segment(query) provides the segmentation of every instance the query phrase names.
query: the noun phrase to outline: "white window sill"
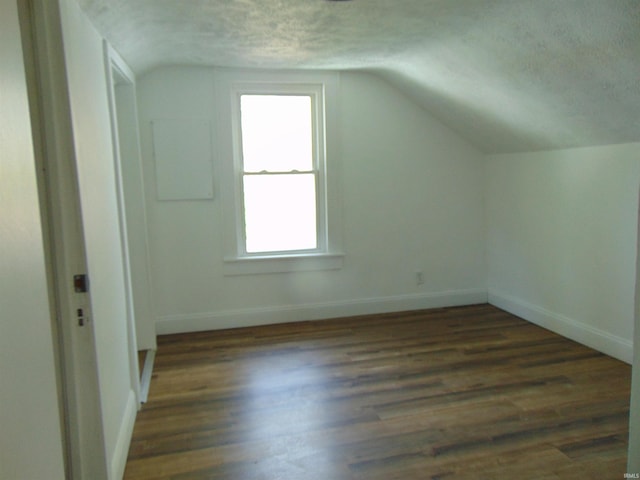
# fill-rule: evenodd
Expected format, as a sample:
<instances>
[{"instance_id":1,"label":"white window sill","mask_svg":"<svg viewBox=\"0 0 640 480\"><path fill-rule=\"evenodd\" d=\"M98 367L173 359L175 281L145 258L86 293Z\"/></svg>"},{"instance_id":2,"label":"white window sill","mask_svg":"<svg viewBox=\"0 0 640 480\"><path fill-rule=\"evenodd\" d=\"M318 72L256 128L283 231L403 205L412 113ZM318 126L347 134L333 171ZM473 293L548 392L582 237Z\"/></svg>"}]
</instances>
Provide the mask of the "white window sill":
<instances>
[{"instance_id":1,"label":"white window sill","mask_svg":"<svg viewBox=\"0 0 640 480\"><path fill-rule=\"evenodd\" d=\"M281 255L234 257L228 257L224 259L224 276L239 275L245 275L269 273L282 273L321 270L336 270L343 267L344 254L340 253L317 253L313 254L297 254Z\"/></svg>"}]
</instances>

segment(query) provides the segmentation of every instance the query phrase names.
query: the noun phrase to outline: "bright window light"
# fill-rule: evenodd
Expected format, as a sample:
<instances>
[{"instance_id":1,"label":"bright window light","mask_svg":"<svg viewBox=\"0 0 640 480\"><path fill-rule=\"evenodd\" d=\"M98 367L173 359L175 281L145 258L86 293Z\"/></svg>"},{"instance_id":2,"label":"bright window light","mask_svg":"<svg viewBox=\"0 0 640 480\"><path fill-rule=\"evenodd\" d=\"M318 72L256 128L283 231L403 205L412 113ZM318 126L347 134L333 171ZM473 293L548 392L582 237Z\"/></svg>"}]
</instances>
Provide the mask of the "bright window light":
<instances>
[{"instance_id":1,"label":"bright window light","mask_svg":"<svg viewBox=\"0 0 640 480\"><path fill-rule=\"evenodd\" d=\"M315 166L313 146L313 119L312 98L307 95L263 95L245 94L240 96L243 179L243 201L245 248L247 253L258 253L313 250L318 248L317 207L317 170Z\"/></svg>"},{"instance_id":2,"label":"bright window light","mask_svg":"<svg viewBox=\"0 0 640 480\"><path fill-rule=\"evenodd\" d=\"M315 175L311 174L300 174L298 175L253 175L245 177L244 186L246 249L248 253L282 251L308 250L317 248Z\"/></svg>"},{"instance_id":3,"label":"bright window light","mask_svg":"<svg viewBox=\"0 0 640 480\"><path fill-rule=\"evenodd\" d=\"M241 118L243 165L245 172L255 172L268 171L272 172L309 171L313 169L312 130L311 96L269 95L241 95Z\"/></svg>"}]
</instances>

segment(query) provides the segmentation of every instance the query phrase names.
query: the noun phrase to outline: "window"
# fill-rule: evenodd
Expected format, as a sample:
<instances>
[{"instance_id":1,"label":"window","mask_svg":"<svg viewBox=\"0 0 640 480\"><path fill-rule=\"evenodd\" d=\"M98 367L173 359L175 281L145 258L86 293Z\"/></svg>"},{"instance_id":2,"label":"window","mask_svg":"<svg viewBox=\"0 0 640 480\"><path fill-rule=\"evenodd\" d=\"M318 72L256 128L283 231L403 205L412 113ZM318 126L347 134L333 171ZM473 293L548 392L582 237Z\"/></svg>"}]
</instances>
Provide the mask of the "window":
<instances>
[{"instance_id":1,"label":"window","mask_svg":"<svg viewBox=\"0 0 640 480\"><path fill-rule=\"evenodd\" d=\"M242 211L244 228L243 235L244 246L247 254L259 253L315 251L321 247L318 208L322 203L322 189L317 188L322 180L318 166L318 142L315 124L315 95L281 95L241 94L239 98L240 106L240 152L242 168Z\"/></svg>"},{"instance_id":2,"label":"window","mask_svg":"<svg viewBox=\"0 0 640 480\"><path fill-rule=\"evenodd\" d=\"M279 74L226 72L217 78L218 101L225 96L231 100L219 110L218 129L224 168L222 186L225 233L225 274L235 274L341 268L342 263L340 248L339 191L335 180L338 160L335 147L328 147L332 128L329 123L335 121L336 76L328 74L288 74L285 81Z\"/></svg>"}]
</instances>

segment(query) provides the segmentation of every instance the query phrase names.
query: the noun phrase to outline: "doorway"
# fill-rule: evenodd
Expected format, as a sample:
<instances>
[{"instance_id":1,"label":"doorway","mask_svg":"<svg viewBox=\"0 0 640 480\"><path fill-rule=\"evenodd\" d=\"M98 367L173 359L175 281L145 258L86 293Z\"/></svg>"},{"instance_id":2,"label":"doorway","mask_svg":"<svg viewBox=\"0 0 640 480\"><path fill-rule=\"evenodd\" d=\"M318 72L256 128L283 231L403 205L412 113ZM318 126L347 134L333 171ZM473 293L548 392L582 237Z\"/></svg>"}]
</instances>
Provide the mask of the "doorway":
<instances>
[{"instance_id":1,"label":"doorway","mask_svg":"<svg viewBox=\"0 0 640 480\"><path fill-rule=\"evenodd\" d=\"M118 206L120 213L122 249L124 253L128 303L128 312L130 320L128 328L131 376L142 380L131 387L136 390L139 401L144 403L147 397L156 346L156 342L151 295L151 278L149 270L147 227L144 180L141 162L136 97L135 76L123 60L105 41L104 48L109 96L114 148L114 166L118 190Z\"/></svg>"}]
</instances>

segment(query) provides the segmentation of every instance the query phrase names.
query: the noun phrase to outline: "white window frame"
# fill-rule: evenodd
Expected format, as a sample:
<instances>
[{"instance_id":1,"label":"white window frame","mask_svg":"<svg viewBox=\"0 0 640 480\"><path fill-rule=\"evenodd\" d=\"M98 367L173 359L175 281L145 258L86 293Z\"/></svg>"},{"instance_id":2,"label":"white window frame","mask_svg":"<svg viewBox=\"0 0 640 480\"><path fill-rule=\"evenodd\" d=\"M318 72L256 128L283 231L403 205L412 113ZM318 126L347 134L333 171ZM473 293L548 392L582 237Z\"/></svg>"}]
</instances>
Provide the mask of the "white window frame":
<instances>
[{"instance_id":1,"label":"white window frame","mask_svg":"<svg viewBox=\"0 0 640 480\"><path fill-rule=\"evenodd\" d=\"M232 125L234 145L234 170L236 177L233 181L237 182L239 197L236 203L237 215L239 219L244 219L244 193L243 189L245 175L279 175L280 173L261 172L257 173L247 173L244 169L242 154L242 133L240 113L241 109L241 96L248 95L300 96L310 97L311 101L312 127L312 170L298 173L310 173L314 175L316 187L316 237L317 245L315 249L251 253L246 251L246 232L241 222L237 222L238 253L241 257L268 257L299 255L304 254L320 254L326 252L327 241L325 187L325 174L324 129L323 86L319 84L297 84L293 85L277 84L233 84L232 91L233 100L232 109ZM281 173L287 175L294 172Z\"/></svg>"},{"instance_id":2,"label":"white window frame","mask_svg":"<svg viewBox=\"0 0 640 480\"><path fill-rule=\"evenodd\" d=\"M338 181L338 169L339 155L336 136L338 73L329 73L218 71L215 80L216 90L219 156L222 162L221 190L222 194L224 235L224 274L230 275L336 269L341 268L344 256L341 249L340 191ZM246 251L244 230L242 142L240 116L240 97L246 94L275 95L299 95L310 96L312 100L314 149L314 172L316 176L317 222L317 249L307 250L250 253Z\"/></svg>"}]
</instances>

